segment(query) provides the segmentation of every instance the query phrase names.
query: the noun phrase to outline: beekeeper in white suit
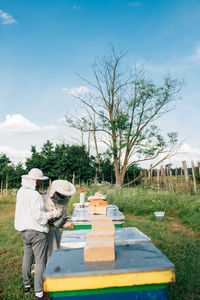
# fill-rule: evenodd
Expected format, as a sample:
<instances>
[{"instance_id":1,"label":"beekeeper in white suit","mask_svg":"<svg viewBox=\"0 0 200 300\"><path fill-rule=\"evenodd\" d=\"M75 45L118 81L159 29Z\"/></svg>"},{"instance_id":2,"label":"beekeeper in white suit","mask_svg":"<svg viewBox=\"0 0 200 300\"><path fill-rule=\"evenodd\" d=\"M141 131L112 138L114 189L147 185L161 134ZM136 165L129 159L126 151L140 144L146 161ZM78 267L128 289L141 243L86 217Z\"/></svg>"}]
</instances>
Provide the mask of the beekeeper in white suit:
<instances>
[{"instance_id":1,"label":"beekeeper in white suit","mask_svg":"<svg viewBox=\"0 0 200 300\"><path fill-rule=\"evenodd\" d=\"M35 299L46 299L43 293L43 273L46 267L48 244L47 232L49 231L48 220L60 216L61 212L60 210L54 208L47 212L45 208L44 201L41 195L36 189L41 184L43 180L48 179L48 177L44 176L40 169L34 168L28 174L22 176L22 185L17 194L15 217L15 229L21 232L21 236L24 244L24 253L22 269L24 288L24 293L26 294L30 291L31 285L31 266L35 258L36 266L34 282Z\"/></svg>"},{"instance_id":2,"label":"beekeeper in white suit","mask_svg":"<svg viewBox=\"0 0 200 300\"><path fill-rule=\"evenodd\" d=\"M48 233L48 243L49 241L48 254L47 260L48 262L54 250L58 249L60 245L60 241L61 237L59 228L60 228L65 224L67 220L70 220L70 215L68 211L67 206L69 201L69 197L75 194L76 190L73 184L65 180L56 180L52 182L52 184L44 198L45 202L45 206L47 211L51 211L55 209L59 209L62 211L61 214L60 218L56 218L49 221L49 225L50 229Z\"/></svg>"}]
</instances>

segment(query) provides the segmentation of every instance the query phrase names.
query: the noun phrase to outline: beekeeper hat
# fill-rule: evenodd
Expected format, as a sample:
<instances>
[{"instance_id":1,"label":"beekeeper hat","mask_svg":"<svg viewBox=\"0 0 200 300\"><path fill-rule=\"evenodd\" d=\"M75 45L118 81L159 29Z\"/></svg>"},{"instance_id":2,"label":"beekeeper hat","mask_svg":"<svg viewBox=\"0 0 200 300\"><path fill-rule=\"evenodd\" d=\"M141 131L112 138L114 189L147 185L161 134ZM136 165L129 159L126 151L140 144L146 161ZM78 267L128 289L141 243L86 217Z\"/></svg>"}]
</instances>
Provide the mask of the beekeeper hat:
<instances>
[{"instance_id":1,"label":"beekeeper hat","mask_svg":"<svg viewBox=\"0 0 200 300\"><path fill-rule=\"evenodd\" d=\"M73 196L71 195L75 194L76 190L75 186L69 182L65 180L56 180L52 182L52 184L51 189L55 192L57 192L63 195L68 196Z\"/></svg>"},{"instance_id":2,"label":"beekeeper hat","mask_svg":"<svg viewBox=\"0 0 200 300\"><path fill-rule=\"evenodd\" d=\"M34 168L29 171L28 175L22 175L22 178L24 179L28 179L41 180L45 180L49 178L47 176L43 176L43 172L39 169L38 168Z\"/></svg>"}]
</instances>

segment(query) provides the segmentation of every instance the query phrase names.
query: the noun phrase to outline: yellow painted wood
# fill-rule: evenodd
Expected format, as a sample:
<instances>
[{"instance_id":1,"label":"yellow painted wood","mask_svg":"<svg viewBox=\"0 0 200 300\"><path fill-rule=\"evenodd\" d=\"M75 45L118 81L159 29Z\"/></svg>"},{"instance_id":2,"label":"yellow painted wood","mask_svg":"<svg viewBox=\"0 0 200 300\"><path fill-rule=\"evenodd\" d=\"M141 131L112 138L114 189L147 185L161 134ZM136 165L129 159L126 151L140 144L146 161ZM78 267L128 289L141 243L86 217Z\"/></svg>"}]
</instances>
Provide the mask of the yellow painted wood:
<instances>
[{"instance_id":1,"label":"yellow painted wood","mask_svg":"<svg viewBox=\"0 0 200 300\"><path fill-rule=\"evenodd\" d=\"M77 290L94 289L112 287L131 286L135 285L156 284L167 283L175 281L175 275L174 271L168 270L169 271L164 271L144 272L140 273L118 274L113 275L93 276L86 277L56 278L49 278L45 279L44 284L44 291L49 292Z\"/></svg>"}]
</instances>

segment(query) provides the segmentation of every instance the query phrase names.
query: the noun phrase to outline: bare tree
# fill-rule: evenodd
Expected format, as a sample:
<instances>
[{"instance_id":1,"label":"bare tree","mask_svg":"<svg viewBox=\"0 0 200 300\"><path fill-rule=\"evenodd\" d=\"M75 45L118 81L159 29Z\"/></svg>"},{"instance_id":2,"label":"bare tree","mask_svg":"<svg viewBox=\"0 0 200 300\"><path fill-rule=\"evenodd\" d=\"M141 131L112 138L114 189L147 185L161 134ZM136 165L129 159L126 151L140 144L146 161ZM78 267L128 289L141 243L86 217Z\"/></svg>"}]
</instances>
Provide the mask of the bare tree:
<instances>
[{"instance_id":1,"label":"bare tree","mask_svg":"<svg viewBox=\"0 0 200 300\"><path fill-rule=\"evenodd\" d=\"M79 75L92 89L90 93L82 95L70 95L81 101L88 113L88 117L83 117L77 119L66 117L67 124L82 131L88 132L91 130L96 133L100 132L104 135L103 141L106 145L113 159L116 179L116 185L122 186L126 171L132 164L156 158L162 155L160 162L176 153L177 133L172 132L167 135L167 140L162 136L159 129L154 122L164 114L168 112L173 108L170 105L176 98L182 86L182 82L167 76L161 86L157 86L151 81L146 79L142 68L136 68L132 71L123 71L122 63L126 53L121 51L117 52L113 46L109 55L100 59L96 60L92 67L94 76L94 82L91 82ZM158 160L153 168L159 163ZM96 116L91 119L91 115Z\"/></svg>"}]
</instances>

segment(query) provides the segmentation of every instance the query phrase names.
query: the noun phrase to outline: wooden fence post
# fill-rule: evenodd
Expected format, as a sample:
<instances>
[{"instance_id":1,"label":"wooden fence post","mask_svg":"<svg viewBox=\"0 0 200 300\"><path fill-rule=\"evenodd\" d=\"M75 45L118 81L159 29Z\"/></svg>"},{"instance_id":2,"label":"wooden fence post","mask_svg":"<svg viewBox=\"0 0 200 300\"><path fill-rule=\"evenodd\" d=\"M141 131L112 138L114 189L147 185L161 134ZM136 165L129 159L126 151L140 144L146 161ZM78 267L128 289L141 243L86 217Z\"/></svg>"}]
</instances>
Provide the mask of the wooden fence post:
<instances>
[{"instance_id":1,"label":"wooden fence post","mask_svg":"<svg viewBox=\"0 0 200 300\"><path fill-rule=\"evenodd\" d=\"M147 186L147 173L145 168L144 172L145 182L145 186Z\"/></svg>"},{"instance_id":2,"label":"wooden fence post","mask_svg":"<svg viewBox=\"0 0 200 300\"><path fill-rule=\"evenodd\" d=\"M178 171L176 166L175 173L175 179L176 187L176 191L178 188Z\"/></svg>"},{"instance_id":3,"label":"wooden fence post","mask_svg":"<svg viewBox=\"0 0 200 300\"><path fill-rule=\"evenodd\" d=\"M148 186L150 186L150 185L151 179L150 181L151 173L149 168L148 170Z\"/></svg>"},{"instance_id":4,"label":"wooden fence post","mask_svg":"<svg viewBox=\"0 0 200 300\"><path fill-rule=\"evenodd\" d=\"M140 184L142 184L143 171L141 169L139 173L140 179Z\"/></svg>"},{"instance_id":5,"label":"wooden fence post","mask_svg":"<svg viewBox=\"0 0 200 300\"><path fill-rule=\"evenodd\" d=\"M187 167L186 161L182 161L182 163L184 171L186 185L187 193L190 194L190 184L188 172Z\"/></svg>"},{"instance_id":6,"label":"wooden fence post","mask_svg":"<svg viewBox=\"0 0 200 300\"><path fill-rule=\"evenodd\" d=\"M195 174L194 163L194 161L191 161L192 171L193 178L194 190L195 194L197 194L197 186Z\"/></svg>"},{"instance_id":7,"label":"wooden fence post","mask_svg":"<svg viewBox=\"0 0 200 300\"><path fill-rule=\"evenodd\" d=\"M169 171L168 167L165 167L166 173L166 180L169 188L171 189L169 178Z\"/></svg>"},{"instance_id":8,"label":"wooden fence post","mask_svg":"<svg viewBox=\"0 0 200 300\"><path fill-rule=\"evenodd\" d=\"M150 164L150 186L153 186L153 171L152 164Z\"/></svg>"},{"instance_id":9,"label":"wooden fence post","mask_svg":"<svg viewBox=\"0 0 200 300\"><path fill-rule=\"evenodd\" d=\"M173 192L175 191L174 188L173 179L172 175L172 171L170 167L168 167L169 172L170 184L171 188Z\"/></svg>"},{"instance_id":10,"label":"wooden fence post","mask_svg":"<svg viewBox=\"0 0 200 300\"><path fill-rule=\"evenodd\" d=\"M161 170L157 169L157 187L160 188L160 171Z\"/></svg>"},{"instance_id":11,"label":"wooden fence post","mask_svg":"<svg viewBox=\"0 0 200 300\"><path fill-rule=\"evenodd\" d=\"M161 173L163 180L163 190L166 191L167 191L167 182L166 178L165 169L163 165L161 165Z\"/></svg>"},{"instance_id":12,"label":"wooden fence post","mask_svg":"<svg viewBox=\"0 0 200 300\"><path fill-rule=\"evenodd\" d=\"M183 170L181 167L181 187L184 192L185 188L183 177Z\"/></svg>"}]
</instances>

